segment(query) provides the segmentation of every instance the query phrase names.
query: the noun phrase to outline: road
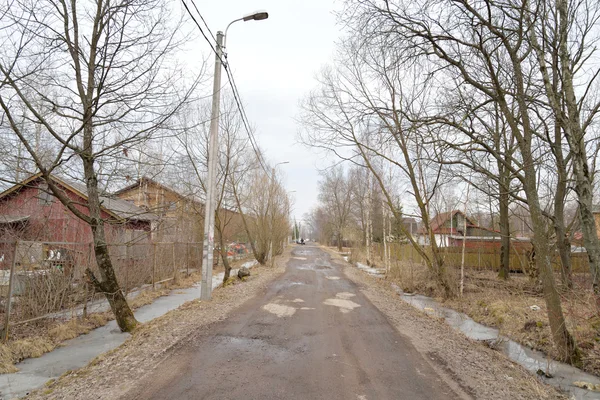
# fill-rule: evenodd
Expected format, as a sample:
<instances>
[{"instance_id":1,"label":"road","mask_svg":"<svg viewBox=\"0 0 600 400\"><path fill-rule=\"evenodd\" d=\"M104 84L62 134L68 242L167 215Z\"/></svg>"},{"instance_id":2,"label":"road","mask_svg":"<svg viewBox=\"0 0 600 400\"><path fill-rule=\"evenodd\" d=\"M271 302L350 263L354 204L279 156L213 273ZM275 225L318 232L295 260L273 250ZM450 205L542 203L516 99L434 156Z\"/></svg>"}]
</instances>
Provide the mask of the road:
<instances>
[{"instance_id":1,"label":"road","mask_svg":"<svg viewBox=\"0 0 600 400\"><path fill-rule=\"evenodd\" d=\"M226 319L211 327L210 331L199 334L175 352L124 397L131 399L325 399L331 400L342 399L373 400L390 399L452 399L459 398L411 344L409 339L398 332L343 273L341 266L332 260L328 253L315 246L295 246L285 273L272 283L264 295L259 295L242 306Z\"/></svg>"}]
</instances>

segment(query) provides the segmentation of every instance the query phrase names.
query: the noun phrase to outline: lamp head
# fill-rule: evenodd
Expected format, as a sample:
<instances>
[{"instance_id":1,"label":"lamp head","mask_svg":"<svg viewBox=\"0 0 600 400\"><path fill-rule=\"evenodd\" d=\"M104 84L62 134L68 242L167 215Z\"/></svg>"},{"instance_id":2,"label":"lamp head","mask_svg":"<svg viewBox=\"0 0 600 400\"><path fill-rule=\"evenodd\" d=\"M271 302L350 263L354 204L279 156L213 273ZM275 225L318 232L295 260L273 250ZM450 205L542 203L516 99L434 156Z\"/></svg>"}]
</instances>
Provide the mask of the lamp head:
<instances>
[{"instance_id":1,"label":"lamp head","mask_svg":"<svg viewBox=\"0 0 600 400\"><path fill-rule=\"evenodd\" d=\"M264 11L257 11L257 12L247 15L243 17L243 21L257 20L263 20L268 18L268 12Z\"/></svg>"}]
</instances>

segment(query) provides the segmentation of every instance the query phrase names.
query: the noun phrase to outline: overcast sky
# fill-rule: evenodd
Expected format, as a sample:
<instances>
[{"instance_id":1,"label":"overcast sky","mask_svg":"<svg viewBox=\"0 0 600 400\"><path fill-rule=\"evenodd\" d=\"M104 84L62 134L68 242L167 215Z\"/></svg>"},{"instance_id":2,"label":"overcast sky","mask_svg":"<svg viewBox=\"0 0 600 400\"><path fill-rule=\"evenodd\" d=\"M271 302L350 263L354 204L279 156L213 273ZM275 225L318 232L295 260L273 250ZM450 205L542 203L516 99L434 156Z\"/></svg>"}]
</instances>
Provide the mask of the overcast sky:
<instances>
[{"instance_id":1,"label":"overcast sky","mask_svg":"<svg viewBox=\"0 0 600 400\"><path fill-rule=\"evenodd\" d=\"M229 22L257 10L267 10L270 18L262 21L236 22L229 30L227 40L228 58L250 122L256 129L257 139L271 165L289 160L289 164L278 166L279 171L283 172L285 185L289 191L297 191L291 195L296 201L291 215L299 218L316 204L318 171L331 163L322 155L297 143L298 124L295 119L299 113L299 101L316 85L315 76L323 66L331 61L335 42L340 36L340 29L336 25L333 11L341 6L337 0L236 0L204 1L196 0L196 5L214 34L219 30L223 31ZM204 54L208 55L210 51L208 43L199 37L198 44ZM211 69L215 58L210 57Z\"/></svg>"}]
</instances>

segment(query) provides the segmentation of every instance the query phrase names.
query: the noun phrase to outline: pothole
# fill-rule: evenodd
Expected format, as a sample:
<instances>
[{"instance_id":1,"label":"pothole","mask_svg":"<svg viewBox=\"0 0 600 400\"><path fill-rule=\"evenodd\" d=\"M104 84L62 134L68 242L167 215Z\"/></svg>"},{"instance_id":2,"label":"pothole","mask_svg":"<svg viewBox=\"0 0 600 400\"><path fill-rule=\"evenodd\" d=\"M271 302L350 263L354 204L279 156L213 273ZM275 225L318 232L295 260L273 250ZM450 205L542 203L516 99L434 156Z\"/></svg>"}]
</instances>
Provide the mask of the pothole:
<instances>
[{"instance_id":1,"label":"pothole","mask_svg":"<svg viewBox=\"0 0 600 400\"><path fill-rule=\"evenodd\" d=\"M277 317L288 317L293 315L296 311L297 310L293 307L288 306L279 304L270 303L265 305L262 308L266 311L271 313L277 315Z\"/></svg>"},{"instance_id":2,"label":"pothole","mask_svg":"<svg viewBox=\"0 0 600 400\"><path fill-rule=\"evenodd\" d=\"M336 298L328 299L323 302L323 304L338 307L342 313L348 313L352 311L356 308L360 307L360 305L350 300L348 300L356 295L351 293L346 292L336 293Z\"/></svg>"}]
</instances>

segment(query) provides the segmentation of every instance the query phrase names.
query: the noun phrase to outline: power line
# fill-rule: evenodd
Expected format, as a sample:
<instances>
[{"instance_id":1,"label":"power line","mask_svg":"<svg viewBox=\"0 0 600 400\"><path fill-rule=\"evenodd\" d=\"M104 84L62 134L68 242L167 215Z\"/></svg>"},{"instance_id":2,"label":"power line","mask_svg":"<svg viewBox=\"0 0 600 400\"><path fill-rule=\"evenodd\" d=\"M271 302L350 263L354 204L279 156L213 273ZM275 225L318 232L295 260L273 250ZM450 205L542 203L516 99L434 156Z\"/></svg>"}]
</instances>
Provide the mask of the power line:
<instances>
[{"instance_id":1,"label":"power line","mask_svg":"<svg viewBox=\"0 0 600 400\"><path fill-rule=\"evenodd\" d=\"M226 71L236 104L242 118L243 123L251 144L254 152L261 167L270 179L270 173L265 165L266 163L263 158L261 153L258 148L258 143L251 130L249 126L248 118L246 114L245 110L241 101L241 97L231 70L226 68Z\"/></svg>"},{"instance_id":2,"label":"power line","mask_svg":"<svg viewBox=\"0 0 600 400\"><path fill-rule=\"evenodd\" d=\"M258 143L251 130L245 110L242 104L237 86L234 79L233 74L225 60L219 55L216 49L192 13L185 1L186 0L181 0L187 12L194 22L209 45L214 54L220 59L222 65L225 70L228 77L228 81L232 89L235 102L242 119L243 124L258 162L261 167L269 179L272 179L269 172L265 165L266 164L258 148ZM194 0L190 0L199 16L216 44L216 39L197 7ZM227 58L225 54L225 59Z\"/></svg>"},{"instance_id":3,"label":"power line","mask_svg":"<svg viewBox=\"0 0 600 400\"><path fill-rule=\"evenodd\" d=\"M209 27L201 13L199 11L194 1L195 0L190 0L200 18L201 19L212 38L215 43L216 43L216 38L210 29L210 27Z\"/></svg>"},{"instance_id":4,"label":"power line","mask_svg":"<svg viewBox=\"0 0 600 400\"><path fill-rule=\"evenodd\" d=\"M217 52L213 44L209 38L206 35L203 29L198 22L189 8L185 1L186 0L181 0L188 14L192 19L200 31L205 40L207 41L213 52L220 59L222 64L225 65L224 59L220 57ZM207 29L210 33L213 38L214 38L214 36L210 30L207 25ZM204 21L203 17L199 14L202 21L206 24ZM216 43L216 38L215 41Z\"/></svg>"}]
</instances>

